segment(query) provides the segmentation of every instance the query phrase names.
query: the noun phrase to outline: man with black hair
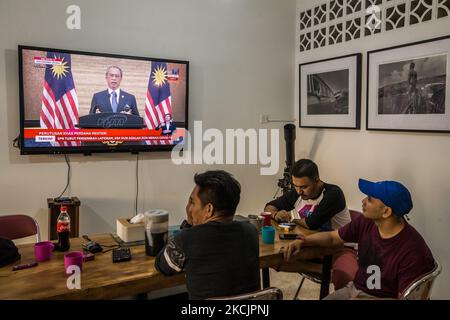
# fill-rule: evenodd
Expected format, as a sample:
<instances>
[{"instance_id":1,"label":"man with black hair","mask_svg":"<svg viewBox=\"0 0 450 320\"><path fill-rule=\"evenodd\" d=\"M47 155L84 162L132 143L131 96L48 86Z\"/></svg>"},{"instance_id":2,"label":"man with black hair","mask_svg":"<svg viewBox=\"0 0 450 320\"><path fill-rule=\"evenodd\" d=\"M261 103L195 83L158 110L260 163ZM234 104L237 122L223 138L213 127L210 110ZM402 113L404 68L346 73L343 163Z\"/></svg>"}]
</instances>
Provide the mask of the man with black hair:
<instances>
[{"instance_id":1,"label":"man with black hair","mask_svg":"<svg viewBox=\"0 0 450 320\"><path fill-rule=\"evenodd\" d=\"M411 283L421 276L434 268L434 259L430 250L421 236L414 228L405 221L404 216L412 209L413 205L410 193L404 185L396 181L389 181L373 182L359 179L359 188L366 196L362 201L363 214L349 224L335 231L316 233L290 243L284 253L284 257L288 261L300 253L302 246L319 246L328 247L342 245L345 241L358 243L358 268L355 279L342 288L329 295L326 299L389 298L398 298Z\"/></svg>"},{"instance_id":2,"label":"man with black hair","mask_svg":"<svg viewBox=\"0 0 450 320\"><path fill-rule=\"evenodd\" d=\"M264 211L272 213L272 218L279 222L289 222L292 220L296 223L305 228L313 230L334 230L350 222L350 215L348 210L343 192L338 186L326 183L320 179L317 165L312 161L308 159L302 159L295 162L292 168L292 180L293 190L278 198L266 204Z\"/></svg>"},{"instance_id":3,"label":"man with black hair","mask_svg":"<svg viewBox=\"0 0 450 320\"><path fill-rule=\"evenodd\" d=\"M295 162L292 168L292 180L293 190L274 200L266 204L264 211L272 213L272 218L278 222L288 222L292 221L301 226L308 229L324 231L335 230L347 224L351 221L349 211L346 205L346 201L342 190L336 185L325 183L320 179L317 165L312 160L306 159L302 159ZM352 280L357 270L356 253L353 248L347 247L342 250L333 256L332 268L333 272L332 279L335 289L339 289ZM321 265L304 261L297 261L290 264L282 264L278 270L290 272L308 272L321 273Z\"/></svg>"},{"instance_id":4,"label":"man with black hair","mask_svg":"<svg viewBox=\"0 0 450 320\"><path fill-rule=\"evenodd\" d=\"M158 270L165 275L171 275L182 271L186 273L187 287L190 299L204 299L214 297L227 296L255 291L260 288L259 277L259 243L257 231L251 223L232 221L240 198L240 183L227 172L219 170L194 175L195 186L190 196L186 207L187 219L186 227L169 240L164 249L160 251L155 260L155 265Z\"/></svg>"}]
</instances>

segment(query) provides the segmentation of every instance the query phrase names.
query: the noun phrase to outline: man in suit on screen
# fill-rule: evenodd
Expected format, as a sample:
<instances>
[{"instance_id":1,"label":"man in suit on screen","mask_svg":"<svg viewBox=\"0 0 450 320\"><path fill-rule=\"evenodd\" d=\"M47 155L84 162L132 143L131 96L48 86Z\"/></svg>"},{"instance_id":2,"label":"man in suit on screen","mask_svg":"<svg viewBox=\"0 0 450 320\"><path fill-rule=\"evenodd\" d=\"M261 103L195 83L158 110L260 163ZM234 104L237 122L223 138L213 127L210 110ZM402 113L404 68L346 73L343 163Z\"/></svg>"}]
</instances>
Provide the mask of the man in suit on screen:
<instances>
[{"instance_id":1,"label":"man in suit on screen","mask_svg":"<svg viewBox=\"0 0 450 320\"><path fill-rule=\"evenodd\" d=\"M107 69L105 77L108 85L108 89L94 94L91 104L90 114L106 112L113 113L122 113L133 114L139 116L136 100L135 96L120 89L120 85L122 78L122 70L117 66L111 66Z\"/></svg>"}]
</instances>

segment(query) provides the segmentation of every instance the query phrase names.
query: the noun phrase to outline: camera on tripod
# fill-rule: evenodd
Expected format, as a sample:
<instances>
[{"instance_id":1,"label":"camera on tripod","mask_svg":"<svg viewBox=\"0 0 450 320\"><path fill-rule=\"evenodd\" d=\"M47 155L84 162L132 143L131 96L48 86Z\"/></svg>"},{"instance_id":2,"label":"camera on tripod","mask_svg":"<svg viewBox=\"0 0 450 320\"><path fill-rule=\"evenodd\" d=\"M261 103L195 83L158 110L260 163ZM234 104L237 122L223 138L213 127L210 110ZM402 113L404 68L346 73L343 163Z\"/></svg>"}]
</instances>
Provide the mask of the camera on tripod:
<instances>
[{"instance_id":1,"label":"camera on tripod","mask_svg":"<svg viewBox=\"0 0 450 320\"><path fill-rule=\"evenodd\" d=\"M296 128L294 124L286 124L284 127L284 137L286 145L286 166L283 173L283 178L278 180L278 187L282 190L284 194L292 190L292 184L291 175L292 167L295 161L295 143L296 135L295 130Z\"/></svg>"},{"instance_id":2,"label":"camera on tripod","mask_svg":"<svg viewBox=\"0 0 450 320\"><path fill-rule=\"evenodd\" d=\"M284 169L283 178L279 179L278 182L278 187L283 190L283 194L287 192L292 189L291 182L291 176L290 169L287 167Z\"/></svg>"}]
</instances>

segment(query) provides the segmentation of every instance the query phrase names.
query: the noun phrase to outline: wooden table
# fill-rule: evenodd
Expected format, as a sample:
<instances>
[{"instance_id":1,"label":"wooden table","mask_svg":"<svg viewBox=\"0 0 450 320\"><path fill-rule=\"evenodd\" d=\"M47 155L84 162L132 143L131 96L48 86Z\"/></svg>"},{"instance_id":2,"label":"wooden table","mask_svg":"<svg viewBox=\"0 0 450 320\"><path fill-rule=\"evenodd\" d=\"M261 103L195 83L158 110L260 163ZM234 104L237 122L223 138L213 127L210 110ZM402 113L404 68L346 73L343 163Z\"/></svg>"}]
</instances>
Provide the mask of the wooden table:
<instances>
[{"instance_id":1,"label":"wooden table","mask_svg":"<svg viewBox=\"0 0 450 320\"><path fill-rule=\"evenodd\" d=\"M111 252L96 254L93 261L84 262L81 274L81 289L68 290L66 282L68 277L65 273L63 260L64 252L54 252L54 256L51 260L39 263L37 267L13 272L11 266L0 268L0 299L110 299L143 293L158 289L177 286L185 283L184 273L170 277L166 277L157 271L154 266L154 257L146 256L144 246L131 247L132 260L128 262L112 263L112 257ZM22 258L21 263L26 263L32 261L34 257L33 244L18 245ZM91 239L103 245L117 245L110 234L92 235ZM81 243L86 240L80 238L71 238L71 251L81 250Z\"/></svg>"},{"instance_id":2,"label":"wooden table","mask_svg":"<svg viewBox=\"0 0 450 320\"><path fill-rule=\"evenodd\" d=\"M265 288L270 287L269 267L273 267L278 266L283 263L283 256L279 253L283 246L285 249L292 240L279 240L279 231L276 223L272 222L276 228L275 243L271 245L265 244L260 237L260 268L262 269L263 287ZM329 294L329 287L331 278L332 256L334 253L341 249L340 247L333 248L317 247L302 247L300 254L296 259L303 260L309 260L319 258L323 258L322 275L320 291L320 299L322 299ZM295 229L287 233L300 233L305 235L309 235L317 232L296 225Z\"/></svg>"},{"instance_id":3,"label":"wooden table","mask_svg":"<svg viewBox=\"0 0 450 320\"><path fill-rule=\"evenodd\" d=\"M12 265L0 268L0 299L110 299L148 292L159 289L177 286L185 283L184 272L170 277L164 276L154 268L154 257L146 256L144 246L132 246L132 261L112 264L111 252L96 254L94 261L84 262L81 277L81 289L69 290L66 285L68 277L65 273L63 259L64 253L56 252L51 260L39 263L37 267L12 272ZM289 241L280 241L277 233L275 243L270 245L260 242L260 265L263 271L263 281L265 285L269 285L268 268L272 266L278 266L282 260L282 256L279 252L282 246L286 246ZM333 253L331 249L319 248L305 248L301 254L301 259L309 259ZM22 257L20 264L34 261L34 244L18 245ZM93 240L103 245L116 245L110 234L92 235ZM82 238L72 238L71 243L71 251L81 250ZM311 233L307 230L297 229L296 232L301 230L305 233Z\"/></svg>"}]
</instances>

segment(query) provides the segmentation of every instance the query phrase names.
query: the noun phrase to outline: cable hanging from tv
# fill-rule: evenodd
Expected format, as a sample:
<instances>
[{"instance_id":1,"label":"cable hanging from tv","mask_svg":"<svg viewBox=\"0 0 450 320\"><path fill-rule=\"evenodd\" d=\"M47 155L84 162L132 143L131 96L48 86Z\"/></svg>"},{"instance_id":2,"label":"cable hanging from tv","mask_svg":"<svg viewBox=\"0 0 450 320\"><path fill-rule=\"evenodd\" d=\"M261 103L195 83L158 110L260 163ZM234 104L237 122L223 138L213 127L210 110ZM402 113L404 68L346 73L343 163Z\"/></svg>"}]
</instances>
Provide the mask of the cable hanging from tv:
<instances>
[{"instance_id":1,"label":"cable hanging from tv","mask_svg":"<svg viewBox=\"0 0 450 320\"><path fill-rule=\"evenodd\" d=\"M66 185L64 189L59 196L55 198L55 201L59 202L61 198L68 188L70 184L71 172L71 168L68 155L66 154L64 155L68 169L67 172L67 180Z\"/></svg>"}]
</instances>

